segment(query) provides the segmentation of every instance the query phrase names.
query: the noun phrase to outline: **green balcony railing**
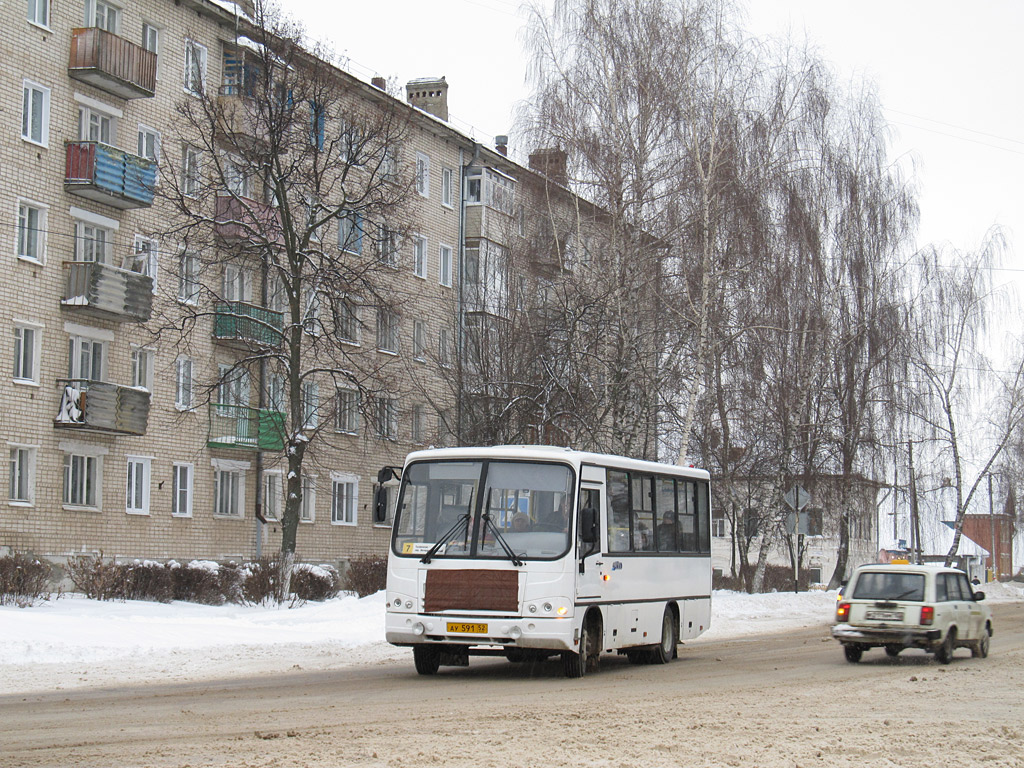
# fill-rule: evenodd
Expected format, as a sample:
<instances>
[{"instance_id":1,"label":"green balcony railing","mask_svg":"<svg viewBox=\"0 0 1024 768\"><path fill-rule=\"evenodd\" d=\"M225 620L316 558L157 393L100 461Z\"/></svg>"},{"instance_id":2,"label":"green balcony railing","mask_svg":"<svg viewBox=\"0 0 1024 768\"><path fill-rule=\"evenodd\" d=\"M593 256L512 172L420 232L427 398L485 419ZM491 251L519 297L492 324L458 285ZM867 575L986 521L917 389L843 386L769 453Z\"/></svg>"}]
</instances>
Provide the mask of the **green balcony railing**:
<instances>
[{"instance_id":1,"label":"green balcony railing","mask_svg":"<svg viewBox=\"0 0 1024 768\"><path fill-rule=\"evenodd\" d=\"M232 448L250 450L281 451L284 447L284 413L277 411L216 403L210 405L210 429L207 446L217 448Z\"/></svg>"},{"instance_id":2,"label":"green balcony railing","mask_svg":"<svg viewBox=\"0 0 1024 768\"><path fill-rule=\"evenodd\" d=\"M257 345L276 347L282 343L283 317L282 313L244 302L218 302L214 308L214 334L215 339L237 341Z\"/></svg>"}]
</instances>

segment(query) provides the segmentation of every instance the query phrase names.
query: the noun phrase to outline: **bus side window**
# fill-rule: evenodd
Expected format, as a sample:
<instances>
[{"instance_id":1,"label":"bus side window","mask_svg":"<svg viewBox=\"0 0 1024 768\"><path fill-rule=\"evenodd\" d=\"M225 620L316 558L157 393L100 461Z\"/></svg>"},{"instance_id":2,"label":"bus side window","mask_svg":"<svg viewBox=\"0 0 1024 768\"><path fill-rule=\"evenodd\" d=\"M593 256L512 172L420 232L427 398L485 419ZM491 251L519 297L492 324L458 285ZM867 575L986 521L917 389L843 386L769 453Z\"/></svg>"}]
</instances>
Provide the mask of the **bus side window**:
<instances>
[{"instance_id":1,"label":"bus side window","mask_svg":"<svg viewBox=\"0 0 1024 768\"><path fill-rule=\"evenodd\" d=\"M653 506L653 478L649 475L631 474L632 488L633 526L633 551L653 551L655 547L655 529Z\"/></svg>"},{"instance_id":2,"label":"bus side window","mask_svg":"<svg viewBox=\"0 0 1024 768\"><path fill-rule=\"evenodd\" d=\"M628 552L630 548L629 544L630 532L630 521L628 476L625 472L608 471L607 476L609 507L607 539L609 552Z\"/></svg>"}]
</instances>

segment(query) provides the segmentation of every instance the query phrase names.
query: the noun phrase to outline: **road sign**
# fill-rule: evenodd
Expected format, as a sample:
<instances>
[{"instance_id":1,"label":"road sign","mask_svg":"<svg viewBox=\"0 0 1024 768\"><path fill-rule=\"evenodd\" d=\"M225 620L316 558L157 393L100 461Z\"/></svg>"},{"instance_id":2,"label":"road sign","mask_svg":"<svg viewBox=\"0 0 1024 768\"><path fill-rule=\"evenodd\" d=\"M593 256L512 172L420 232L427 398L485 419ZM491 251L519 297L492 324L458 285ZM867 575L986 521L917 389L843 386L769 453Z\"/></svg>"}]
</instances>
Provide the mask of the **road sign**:
<instances>
[{"instance_id":1,"label":"road sign","mask_svg":"<svg viewBox=\"0 0 1024 768\"><path fill-rule=\"evenodd\" d=\"M798 511L803 509L811 500L811 495L807 490L798 485L794 485L784 496L784 502L791 508Z\"/></svg>"}]
</instances>

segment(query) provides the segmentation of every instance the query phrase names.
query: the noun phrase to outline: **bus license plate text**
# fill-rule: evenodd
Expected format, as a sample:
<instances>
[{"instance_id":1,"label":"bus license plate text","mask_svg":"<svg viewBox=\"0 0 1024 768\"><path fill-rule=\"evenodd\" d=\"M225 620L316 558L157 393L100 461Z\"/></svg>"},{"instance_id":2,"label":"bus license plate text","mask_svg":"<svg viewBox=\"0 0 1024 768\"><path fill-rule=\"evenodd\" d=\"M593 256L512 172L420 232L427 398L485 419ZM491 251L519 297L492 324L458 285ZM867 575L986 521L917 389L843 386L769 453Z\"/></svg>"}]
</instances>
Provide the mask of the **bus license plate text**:
<instances>
[{"instance_id":1,"label":"bus license plate text","mask_svg":"<svg viewBox=\"0 0 1024 768\"><path fill-rule=\"evenodd\" d=\"M488 625L484 623L459 623L447 622L447 633L470 634L487 634L488 629Z\"/></svg>"}]
</instances>

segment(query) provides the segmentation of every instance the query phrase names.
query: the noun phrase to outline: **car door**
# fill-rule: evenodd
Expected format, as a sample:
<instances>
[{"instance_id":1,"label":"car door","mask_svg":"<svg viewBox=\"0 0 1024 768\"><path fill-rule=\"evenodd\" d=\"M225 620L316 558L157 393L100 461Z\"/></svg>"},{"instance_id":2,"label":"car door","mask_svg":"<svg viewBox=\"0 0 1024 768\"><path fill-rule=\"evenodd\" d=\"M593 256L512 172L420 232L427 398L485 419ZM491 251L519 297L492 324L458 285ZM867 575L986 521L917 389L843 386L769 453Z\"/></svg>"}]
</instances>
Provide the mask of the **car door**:
<instances>
[{"instance_id":1,"label":"car door","mask_svg":"<svg viewBox=\"0 0 1024 768\"><path fill-rule=\"evenodd\" d=\"M964 629L970 633L963 639L975 640L979 638L984 624L984 609L974 598L974 591L965 574L954 574L962 596L962 613Z\"/></svg>"}]
</instances>

